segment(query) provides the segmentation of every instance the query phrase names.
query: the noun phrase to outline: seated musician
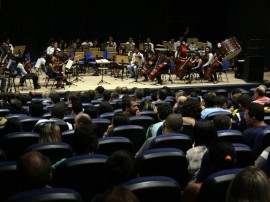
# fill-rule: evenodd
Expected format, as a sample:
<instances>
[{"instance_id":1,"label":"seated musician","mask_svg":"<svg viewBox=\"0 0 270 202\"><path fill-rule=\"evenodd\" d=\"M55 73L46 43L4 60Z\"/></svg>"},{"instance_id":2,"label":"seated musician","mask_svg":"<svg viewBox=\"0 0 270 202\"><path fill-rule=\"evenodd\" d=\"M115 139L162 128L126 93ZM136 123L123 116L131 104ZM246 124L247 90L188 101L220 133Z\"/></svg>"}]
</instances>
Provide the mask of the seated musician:
<instances>
[{"instance_id":1,"label":"seated musician","mask_svg":"<svg viewBox=\"0 0 270 202\"><path fill-rule=\"evenodd\" d=\"M62 72L59 71L59 62L56 58L55 56L52 56L48 66L50 66L47 68L50 68L52 72L53 76L53 77L62 76L62 77L57 80L57 82L56 87L59 88L64 88L63 81L65 78Z\"/></svg>"},{"instance_id":2,"label":"seated musician","mask_svg":"<svg viewBox=\"0 0 270 202\"><path fill-rule=\"evenodd\" d=\"M115 41L114 43L113 37L110 36L109 39L109 41L107 41L107 47L112 47L117 48L117 45Z\"/></svg>"},{"instance_id":3,"label":"seated musician","mask_svg":"<svg viewBox=\"0 0 270 202\"><path fill-rule=\"evenodd\" d=\"M66 50L64 50L60 55L60 52L57 50L55 50L53 55L56 59L58 63L58 68L59 72L62 72L63 76L63 80L67 85L71 85L71 83L67 81L66 72L67 74L66 69L66 65L65 63L69 60L69 56L66 54Z\"/></svg>"},{"instance_id":4,"label":"seated musician","mask_svg":"<svg viewBox=\"0 0 270 202\"><path fill-rule=\"evenodd\" d=\"M34 88L36 89L40 89L41 87L38 83L38 76L35 74L30 72L31 68L31 64L29 63L25 62L24 64L24 59L21 57L17 57L17 70L14 74L15 78L17 75L21 76L20 80L20 84L22 87L27 77L32 79L33 80ZM28 65L30 64L30 66Z\"/></svg>"},{"instance_id":5,"label":"seated musician","mask_svg":"<svg viewBox=\"0 0 270 202\"><path fill-rule=\"evenodd\" d=\"M212 82L216 83L218 82L217 77L217 72L221 70L222 70L223 60L221 54L216 50L214 53L214 60L212 64L211 65L213 69L213 75L211 77L210 81L214 81Z\"/></svg>"},{"instance_id":6,"label":"seated musician","mask_svg":"<svg viewBox=\"0 0 270 202\"><path fill-rule=\"evenodd\" d=\"M135 48L134 53L132 57L132 59L130 65L127 66L127 70L128 70L130 74L130 78L135 78L137 76L138 72L137 68L139 67L136 61L136 58L140 58L141 62L141 64L144 63L144 59L143 54L139 52L138 48Z\"/></svg>"},{"instance_id":7,"label":"seated musician","mask_svg":"<svg viewBox=\"0 0 270 202\"><path fill-rule=\"evenodd\" d=\"M156 61L157 63L157 58L155 56L153 52L149 52L146 58L146 63L142 70L144 73L143 72L144 80L142 81L148 81L148 76L152 71L155 67Z\"/></svg>"},{"instance_id":8,"label":"seated musician","mask_svg":"<svg viewBox=\"0 0 270 202\"><path fill-rule=\"evenodd\" d=\"M203 60L203 63L202 70L205 72L207 68L211 65L214 59L214 57L209 46L206 46L205 49L205 54L202 60Z\"/></svg>"},{"instance_id":9,"label":"seated musician","mask_svg":"<svg viewBox=\"0 0 270 202\"><path fill-rule=\"evenodd\" d=\"M161 53L161 56L159 60L158 61L158 65L163 65L163 67L158 71L156 76L157 80L157 85L162 85L162 81L161 76L162 74L166 74L170 71L171 67L171 63L169 53L168 51L164 53Z\"/></svg>"},{"instance_id":10,"label":"seated musician","mask_svg":"<svg viewBox=\"0 0 270 202\"><path fill-rule=\"evenodd\" d=\"M187 69L187 78L188 82L186 83L191 83L190 76L191 72L199 72L200 77L203 78L202 65L202 58L201 60L200 55L197 51L194 56L194 60L192 60L192 57L190 60L192 64L192 68L191 69Z\"/></svg>"}]
</instances>

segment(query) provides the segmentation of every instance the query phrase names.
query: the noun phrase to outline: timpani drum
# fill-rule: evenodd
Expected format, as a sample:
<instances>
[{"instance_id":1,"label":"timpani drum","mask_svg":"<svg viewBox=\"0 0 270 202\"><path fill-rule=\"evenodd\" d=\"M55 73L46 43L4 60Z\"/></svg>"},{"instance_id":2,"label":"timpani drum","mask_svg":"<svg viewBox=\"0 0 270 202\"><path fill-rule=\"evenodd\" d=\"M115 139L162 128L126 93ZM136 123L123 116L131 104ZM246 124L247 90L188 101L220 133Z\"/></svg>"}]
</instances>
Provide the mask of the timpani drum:
<instances>
[{"instance_id":1,"label":"timpani drum","mask_svg":"<svg viewBox=\"0 0 270 202\"><path fill-rule=\"evenodd\" d=\"M227 39L223 41L219 44L219 51L222 56L223 60L230 60L237 56L241 51L241 47L239 43L238 42L235 37L234 37Z\"/></svg>"}]
</instances>

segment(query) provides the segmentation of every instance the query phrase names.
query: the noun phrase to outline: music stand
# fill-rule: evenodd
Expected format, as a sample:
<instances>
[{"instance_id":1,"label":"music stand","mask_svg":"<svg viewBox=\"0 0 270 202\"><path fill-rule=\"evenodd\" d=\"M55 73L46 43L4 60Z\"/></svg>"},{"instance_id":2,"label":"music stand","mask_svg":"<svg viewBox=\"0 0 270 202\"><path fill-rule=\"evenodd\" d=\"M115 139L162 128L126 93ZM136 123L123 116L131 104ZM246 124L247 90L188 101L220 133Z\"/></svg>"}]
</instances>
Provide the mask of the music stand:
<instances>
[{"instance_id":1,"label":"music stand","mask_svg":"<svg viewBox=\"0 0 270 202\"><path fill-rule=\"evenodd\" d=\"M79 61L83 60L84 58L84 52L75 52L75 55L73 61L73 65L75 62L75 69L74 67L75 71L75 74L76 78L72 81L78 81L76 82L80 81L84 82L83 80L79 78L79 68L78 70L79 65Z\"/></svg>"},{"instance_id":2,"label":"music stand","mask_svg":"<svg viewBox=\"0 0 270 202\"><path fill-rule=\"evenodd\" d=\"M110 62L106 59L99 59L101 60L96 60L96 63L100 65L101 66L97 69L101 70L101 77L102 75L101 79L97 85L101 84L102 83L111 84L103 80L104 72L104 70L108 70L108 67L105 67L106 64L110 64Z\"/></svg>"},{"instance_id":3,"label":"music stand","mask_svg":"<svg viewBox=\"0 0 270 202\"><path fill-rule=\"evenodd\" d=\"M24 52L26 48L26 46L22 45L20 46L15 46L13 52L14 55L17 56L21 56Z\"/></svg>"},{"instance_id":4,"label":"music stand","mask_svg":"<svg viewBox=\"0 0 270 202\"><path fill-rule=\"evenodd\" d=\"M106 49L106 52L116 52L116 48L114 47L106 47L105 51Z\"/></svg>"},{"instance_id":5,"label":"music stand","mask_svg":"<svg viewBox=\"0 0 270 202\"><path fill-rule=\"evenodd\" d=\"M124 68L129 64L129 60L128 56L124 55L116 55L115 60L118 65L121 65L122 73L122 77L121 75L122 82L123 80ZM126 73L127 75L127 72Z\"/></svg>"},{"instance_id":6,"label":"music stand","mask_svg":"<svg viewBox=\"0 0 270 202\"><path fill-rule=\"evenodd\" d=\"M93 48L91 47L87 50L90 52L96 51L100 51L100 48Z\"/></svg>"},{"instance_id":7,"label":"music stand","mask_svg":"<svg viewBox=\"0 0 270 202\"><path fill-rule=\"evenodd\" d=\"M124 43L120 43L120 46L124 47L125 49L129 51L132 50L133 46L130 44Z\"/></svg>"}]
</instances>

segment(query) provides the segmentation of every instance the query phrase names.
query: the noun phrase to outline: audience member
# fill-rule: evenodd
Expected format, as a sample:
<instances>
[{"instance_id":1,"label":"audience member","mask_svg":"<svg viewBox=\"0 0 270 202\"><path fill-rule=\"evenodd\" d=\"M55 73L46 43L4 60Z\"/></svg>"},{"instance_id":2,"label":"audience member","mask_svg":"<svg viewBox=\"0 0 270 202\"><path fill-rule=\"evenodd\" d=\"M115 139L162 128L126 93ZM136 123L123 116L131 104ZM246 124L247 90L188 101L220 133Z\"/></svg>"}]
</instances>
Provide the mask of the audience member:
<instances>
[{"instance_id":1,"label":"audience member","mask_svg":"<svg viewBox=\"0 0 270 202\"><path fill-rule=\"evenodd\" d=\"M258 168L253 166L250 166L245 168L239 173L238 173L232 181L228 189L227 194L227 202L244 202L242 201L253 202L257 201L260 202L269 202L270 200L270 189L269 180L268 178L263 171Z\"/></svg>"},{"instance_id":2,"label":"audience member","mask_svg":"<svg viewBox=\"0 0 270 202\"><path fill-rule=\"evenodd\" d=\"M91 118L88 114L84 113L80 113L76 115L74 119L74 129L76 129L82 125L86 125L88 124L90 125L92 123Z\"/></svg>"},{"instance_id":3,"label":"audience member","mask_svg":"<svg viewBox=\"0 0 270 202\"><path fill-rule=\"evenodd\" d=\"M155 104L148 100L144 100L140 103L139 110L142 111L148 111L146 110L157 112L157 108Z\"/></svg>"},{"instance_id":4,"label":"audience member","mask_svg":"<svg viewBox=\"0 0 270 202\"><path fill-rule=\"evenodd\" d=\"M196 124L198 120L199 122L201 115L201 108L200 103L198 99L192 99L190 98L184 102L180 111L181 116L182 114L183 120L184 122L189 123L194 127Z\"/></svg>"},{"instance_id":5,"label":"audience member","mask_svg":"<svg viewBox=\"0 0 270 202\"><path fill-rule=\"evenodd\" d=\"M93 106L87 106L89 107L85 108L84 113L88 114L91 118L92 119L99 117L98 116L98 111L97 107Z\"/></svg>"},{"instance_id":6,"label":"audience member","mask_svg":"<svg viewBox=\"0 0 270 202\"><path fill-rule=\"evenodd\" d=\"M258 86L254 92L254 97L253 95L254 101L252 102L257 103L261 105L265 105L264 104L270 101L270 97L269 99L266 95L266 90L267 90L266 86L262 85Z\"/></svg>"},{"instance_id":7,"label":"audience member","mask_svg":"<svg viewBox=\"0 0 270 202\"><path fill-rule=\"evenodd\" d=\"M43 113L43 106L42 102L38 101L31 101L30 105L29 106L29 116L34 117L41 117Z\"/></svg>"},{"instance_id":8,"label":"audience member","mask_svg":"<svg viewBox=\"0 0 270 202\"><path fill-rule=\"evenodd\" d=\"M213 120L213 122L217 131L220 130L227 130L231 129L232 123L231 119L228 115L222 114L218 114L220 115L216 115Z\"/></svg>"},{"instance_id":9,"label":"audience member","mask_svg":"<svg viewBox=\"0 0 270 202\"><path fill-rule=\"evenodd\" d=\"M83 108L82 103L80 100L75 100L77 101L73 101L72 104L72 109L71 114L75 114L76 115L83 112Z\"/></svg>"},{"instance_id":10,"label":"audience member","mask_svg":"<svg viewBox=\"0 0 270 202\"><path fill-rule=\"evenodd\" d=\"M15 117L14 117L7 119L7 120L4 125L5 133L17 132L21 132L23 131L22 126L22 125L19 118Z\"/></svg>"},{"instance_id":11,"label":"audience member","mask_svg":"<svg viewBox=\"0 0 270 202\"><path fill-rule=\"evenodd\" d=\"M103 98L103 94L104 90L105 90L103 86L98 86L97 88L96 86L95 93L95 99L97 100L98 99L102 99Z\"/></svg>"},{"instance_id":12,"label":"audience member","mask_svg":"<svg viewBox=\"0 0 270 202\"><path fill-rule=\"evenodd\" d=\"M123 113L129 116L136 116L140 115L140 110L139 110L137 102L131 98L127 99L123 99L122 102L122 109Z\"/></svg>"},{"instance_id":13,"label":"audience member","mask_svg":"<svg viewBox=\"0 0 270 202\"><path fill-rule=\"evenodd\" d=\"M130 117L128 115L121 113L123 114L119 113L121 114L115 114L113 118L112 119L112 124L108 126L107 131L103 134L103 138L104 137L110 136L111 132L113 129L114 128L119 126L126 125L130 124Z\"/></svg>"},{"instance_id":14,"label":"audience member","mask_svg":"<svg viewBox=\"0 0 270 202\"><path fill-rule=\"evenodd\" d=\"M62 140L60 128L58 125L52 122L47 122L49 123L44 123L41 127L39 133L39 143L56 142L61 142Z\"/></svg>"}]
</instances>

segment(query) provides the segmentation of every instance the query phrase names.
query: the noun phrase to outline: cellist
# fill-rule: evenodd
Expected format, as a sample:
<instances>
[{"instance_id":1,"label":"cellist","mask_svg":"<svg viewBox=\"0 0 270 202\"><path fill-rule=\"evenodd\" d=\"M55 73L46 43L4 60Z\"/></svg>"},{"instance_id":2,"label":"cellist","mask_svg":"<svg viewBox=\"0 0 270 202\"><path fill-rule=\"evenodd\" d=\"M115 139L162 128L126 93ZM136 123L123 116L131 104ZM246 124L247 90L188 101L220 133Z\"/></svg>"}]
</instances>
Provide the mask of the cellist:
<instances>
[{"instance_id":1,"label":"cellist","mask_svg":"<svg viewBox=\"0 0 270 202\"><path fill-rule=\"evenodd\" d=\"M202 70L205 72L209 66L213 63L214 57L211 51L209 46L206 46L205 49L205 56L204 54L202 61L203 59L203 63Z\"/></svg>"},{"instance_id":2,"label":"cellist","mask_svg":"<svg viewBox=\"0 0 270 202\"><path fill-rule=\"evenodd\" d=\"M189 80L185 83L191 83L190 76L191 72L195 72L193 71L199 72L200 77L203 78L202 66L202 62L203 64L201 57L200 59L200 55L197 51L194 56L194 60L191 58L190 60L192 64L192 68L191 69L187 69L187 80Z\"/></svg>"},{"instance_id":3,"label":"cellist","mask_svg":"<svg viewBox=\"0 0 270 202\"><path fill-rule=\"evenodd\" d=\"M217 49L214 53L214 61L211 66L212 69L213 67L213 74L210 80L210 81L214 81L214 83L218 83L217 76L217 72L221 70L222 70L223 60L223 59L221 55Z\"/></svg>"},{"instance_id":4,"label":"cellist","mask_svg":"<svg viewBox=\"0 0 270 202\"><path fill-rule=\"evenodd\" d=\"M148 81L148 76L152 71L154 68L157 61L157 58L153 52L148 52L146 59L146 61L145 65L143 69L144 70L143 77L144 75L144 80L142 80L143 82Z\"/></svg>"},{"instance_id":5,"label":"cellist","mask_svg":"<svg viewBox=\"0 0 270 202\"><path fill-rule=\"evenodd\" d=\"M171 68L171 63L169 53L168 51L164 53L161 53L161 56L158 62L159 65L158 66L162 65L163 66L161 70L159 70L156 76L157 80L157 85L162 85L162 81L161 76L163 74L165 74L169 72Z\"/></svg>"}]
</instances>

